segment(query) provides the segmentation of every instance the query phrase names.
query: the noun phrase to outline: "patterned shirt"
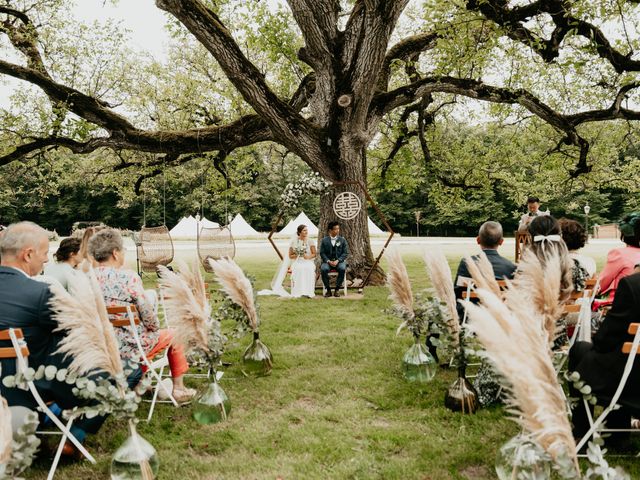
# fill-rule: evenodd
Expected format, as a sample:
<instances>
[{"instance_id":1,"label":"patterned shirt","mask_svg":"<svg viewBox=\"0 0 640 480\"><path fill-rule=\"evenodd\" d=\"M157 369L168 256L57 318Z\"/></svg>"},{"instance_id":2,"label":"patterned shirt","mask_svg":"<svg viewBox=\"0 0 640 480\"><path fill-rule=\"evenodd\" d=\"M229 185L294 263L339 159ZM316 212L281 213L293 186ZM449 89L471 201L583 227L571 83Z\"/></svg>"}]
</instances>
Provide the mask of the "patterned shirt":
<instances>
[{"instance_id":1,"label":"patterned shirt","mask_svg":"<svg viewBox=\"0 0 640 480\"><path fill-rule=\"evenodd\" d=\"M110 267L97 267L95 271L97 279L100 285L106 306L126 306L131 304L136 306L140 315L141 323L137 327L143 349L147 352L152 349L158 341L159 322L154 313L154 307L146 298L141 278L133 270L123 269L117 269ZM128 326L115 328L122 358L137 361L140 357L134 338Z\"/></svg>"}]
</instances>

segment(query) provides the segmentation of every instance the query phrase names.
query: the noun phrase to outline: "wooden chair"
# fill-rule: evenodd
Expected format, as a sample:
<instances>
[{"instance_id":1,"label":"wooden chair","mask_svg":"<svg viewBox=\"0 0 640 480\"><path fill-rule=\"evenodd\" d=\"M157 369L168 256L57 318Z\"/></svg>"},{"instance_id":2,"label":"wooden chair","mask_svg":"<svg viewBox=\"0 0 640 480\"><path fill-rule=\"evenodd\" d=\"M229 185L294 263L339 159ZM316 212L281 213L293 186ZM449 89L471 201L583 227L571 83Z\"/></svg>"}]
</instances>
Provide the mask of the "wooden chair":
<instances>
[{"instance_id":1,"label":"wooden chair","mask_svg":"<svg viewBox=\"0 0 640 480\"><path fill-rule=\"evenodd\" d=\"M633 336L633 341L624 343L621 349L623 354L628 355L626 363L616 391L611 399L601 398L607 404L599 416L596 418L592 415L589 403L583 399L584 405L590 426L589 430L578 443L576 449L579 451L588 441L593 436L599 435L604 432L637 432L637 429L615 429L601 428L610 412L616 409L634 365L635 360L640 346L640 323L633 323L629 325L628 333ZM629 405L635 410L637 410L637 405ZM623 401L622 405L625 406Z\"/></svg>"},{"instance_id":2,"label":"wooden chair","mask_svg":"<svg viewBox=\"0 0 640 480\"><path fill-rule=\"evenodd\" d=\"M61 439L48 474L47 480L53 479L59 463L64 445L67 439L79 450L86 459L95 465L96 461L93 457L71 432L70 430L77 416L70 414L66 425L51 411L42 398L37 389L33 380L26 381L27 386L38 406L38 409L44 413L51 421L60 432L42 431L38 431L37 434L52 434L61 435ZM0 359L15 359L17 371L24 371L28 368L27 361L29 354L29 350L24 340L23 330L10 328L6 330L0 330L0 341L10 341L13 346L0 348Z\"/></svg>"},{"instance_id":3,"label":"wooden chair","mask_svg":"<svg viewBox=\"0 0 640 480\"><path fill-rule=\"evenodd\" d=\"M178 408L179 405L171 393L162 382L164 371L169 365L167 353L168 349L164 350L163 354L159 356L158 360L151 362L148 358L142 345L137 326L141 323L140 315L137 309L134 305L128 305L124 306L111 306L106 308L112 325L119 328L128 328L133 336L140 355L140 359L146 367L148 372L156 382L153 386L154 392L147 420L148 423L152 418L156 403L171 403ZM158 395L161 388L170 400L158 400Z\"/></svg>"},{"instance_id":4,"label":"wooden chair","mask_svg":"<svg viewBox=\"0 0 640 480\"><path fill-rule=\"evenodd\" d=\"M345 297L348 295L348 282L347 278L349 271L348 265L345 274L342 290ZM332 267L329 272L329 281L331 286L331 279L334 279L334 285L336 281L337 283L337 278L339 274L338 270ZM316 286L319 279L321 279L321 272L318 270L316 277ZM326 294L326 289L323 282L321 282L322 286L323 295Z\"/></svg>"},{"instance_id":5,"label":"wooden chair","mask_svg":"<svg viewBox=\"0 0 640 480\"><path fill-rule=\"evenodd\" d=\"M523 252L527 245L531 242L531 238L528 232L515 232L515 263L519 262Z\"/></svg>"}]
</instances>

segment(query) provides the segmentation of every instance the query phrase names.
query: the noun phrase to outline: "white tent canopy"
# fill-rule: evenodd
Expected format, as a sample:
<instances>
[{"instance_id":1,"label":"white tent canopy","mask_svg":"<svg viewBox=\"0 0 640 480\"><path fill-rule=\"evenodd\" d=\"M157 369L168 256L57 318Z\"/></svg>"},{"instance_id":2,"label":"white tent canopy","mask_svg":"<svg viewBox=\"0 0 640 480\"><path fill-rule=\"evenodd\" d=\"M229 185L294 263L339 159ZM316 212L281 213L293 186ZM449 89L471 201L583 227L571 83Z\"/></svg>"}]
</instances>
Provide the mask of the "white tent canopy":
<instances>
[{"instance_id":1,"label":"white tent canopy","mask_svg":"<svg viewBox=\"0 0 640 480\"><path fill-rule=\"evenodd\" d=\"M243 237L260 236L260 233L255 230L242 216L241 214L237 214L234 218L229 225L231 232L234 237Z\"/></svg>"},{"instance_id":2,"label":"white tent canopy","mask_svg":"<svg viewBox=\"0 0 640 480\"><path fill-rule=\"evenodd\" d=\"M368 217L368 226L369 234L372 235L383 235L386 233L381 229L372 221L370 217Z\"/></svg>"},{"instance_id":3,"label":"white tent canopy","mask_svg":"<svg viewBox=\"0 0 640 480\"><path fill-rule=\"evenodd\" d=\"M203 227L212 228L218 228L219 224L211 221L204 217L200 220L199 225L197 220L192 216L184 217L169 231L172 238L197 238L198 234L198 225L201 230Z\"/></svg>"},{"instance_id":4,"label":"white tent canopy","mask_svg":"<svg viewBox=\"0 0 640 480\"><path fill-rule=\"evenodd\" d=\"M292 236L296 234L298 226L303 224L307 226L309 232L309 236L317 236L319 232L317 227L307 216L303 211L297 217L289 222L279 233L279 235L285 235Z\"/></svg>"}]
</instances>

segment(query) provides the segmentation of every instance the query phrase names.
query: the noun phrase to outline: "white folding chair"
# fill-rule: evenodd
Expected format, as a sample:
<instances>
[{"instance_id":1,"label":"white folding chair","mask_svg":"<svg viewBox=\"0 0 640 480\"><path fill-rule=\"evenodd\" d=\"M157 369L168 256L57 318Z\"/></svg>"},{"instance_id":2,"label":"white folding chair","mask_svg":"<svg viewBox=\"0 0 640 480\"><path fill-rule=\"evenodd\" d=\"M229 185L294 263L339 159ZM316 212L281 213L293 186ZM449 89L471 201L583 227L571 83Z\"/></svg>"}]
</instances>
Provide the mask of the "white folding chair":
<instances>
[{"instance_id":1,"label":"white folding chair","mask_svg":"<svg viewBox=\"0 0 640 480\"><path fill-rule=\"evenodd\" d=\"M50 410L40 395L33 381L34 380L26 381L27 387L38 405L38 409L44 413L57 428L60 432L42 431L35 432L38 434L53 434L62 436L47 477L47 480L53 479L61 456L64 445L67 439L78 449L87 460L94 464L96 463L94 458L70 431L74 421L77 417L74 415L70 415L66 425ZM10 328L11 329L0 331L0 340L10 340L13 348L0 348L0 358L16 358L16 372L24 372L28 367L28 362L27 360L29 353L28 347L25 342L22 330Z\"/></svg>"},{"instance_id":2,"label":"white folding chair","mask_svg":"<svg viewBox=\"0 0 640 480\"><path fill-rule=\"evenodd\" d=\"M579 451L588 441L592 436L597 436L602 433L625 432L637 432L637 430L631 428L615 429L603 428L602 426L610 412L619 407L618 402L633 368L640 344L640 323L633 323L629 325L628 333L634 336L632 342L625 342L622 348L622 352L628 355L624 370L617 388L612 398L599 416L595 419L591 412L590 406L587 400L583 399L585 409L590 426L588 431L577 444L577 451Z\"/></svg>"},{"instance_id":3,"label":"white folding chair","mask_svg":"<svg viewBox=\"0 0 640 480\"><path fill-rule=\"evenodd\" d=\"M133 337L139 352L141 361L147 368L147 372L155 381L152 387L154 391L147 419L148 423L152 418L156 403L171 403L176 407L180 406L162 380L164 371L169 365L167 353L169 349L165 349L158 359L152 362L148 358L142 345L137 326L140 324L140 319L137 309L134 305L127 305L125 306L113 306L107 307L107 311L110 317L111 323L114 327L120 327L129 328ZM169 400L159 400L158 395L161 388L165 392ZM119 318L122 315L127 315L126 319Z\"/></svg>"},{"instance_id":4,"label":"white folding chair","mask_svg":"<svg viewBox=\"0 0 640 480\"><path fill-rule=\"evenodd\" d=\"M160 303L162 308L163 316L166 328L171 328L170 317L167 312L165 304L165 299L166 297L161 287L159 293ZM210 379L212 371L209 367L206 374L202 373L188 373L184 374L185 377L204 378ZM205 282L205 289L209 287Z\"/></svg>"},{"instance_id":5,"label":"white folding chair","mask_svg":"<svg viewBox=\"0 0 640 480\"><path fill-rule=\"evenodd\" d=\"M591 341L591 305L594 298L590 290L583 290L582 293L581 303L568 304L564 306L564 314L578 313L578 319L571 336L569 338L568 348L565 350L554 352L554 355L561 358L560 362L556 364L556 372L560 373L563 369L568 358L569 352L577 340L582 341Z\"/></svg>"}]
</instances>

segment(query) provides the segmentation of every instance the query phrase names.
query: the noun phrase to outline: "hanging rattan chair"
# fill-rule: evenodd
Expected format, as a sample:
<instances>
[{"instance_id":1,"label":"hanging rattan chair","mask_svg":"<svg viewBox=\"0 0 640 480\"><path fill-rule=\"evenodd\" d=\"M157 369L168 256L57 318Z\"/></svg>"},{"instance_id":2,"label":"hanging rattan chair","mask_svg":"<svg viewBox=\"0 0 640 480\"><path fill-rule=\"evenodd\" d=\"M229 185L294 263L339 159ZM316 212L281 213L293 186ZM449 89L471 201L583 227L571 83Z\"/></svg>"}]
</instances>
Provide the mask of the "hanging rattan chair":
<instances>
[{"instance_id":1,"label":"hanging rattan chair","mask_svg":"<svg viewBox=\"0 0 640 480\"><path fill-rule=\"evenodd\" d=\"M156 272L157 267L160 265L166 266L172 262L174 255L174 249L170 233L167 227L164 225L156 227L142 227L141 231L134 237L136 245L139 264L142 271L147 273Z\"/></svg>"},{"instance_id":2,"label":"hanging rattan chair","mask_svg":"<svg viewBox=\"0 0 640 480\"><path fill-rule=\"evenodd\" d=\"M228 226L220 227L203 227L200 231L198 238L198 244L197 246L199 258L206 272L212 272L208 259L217 260L223 258L233 259L235 255L235 242Z\"/></svg>"}]
</instances>

